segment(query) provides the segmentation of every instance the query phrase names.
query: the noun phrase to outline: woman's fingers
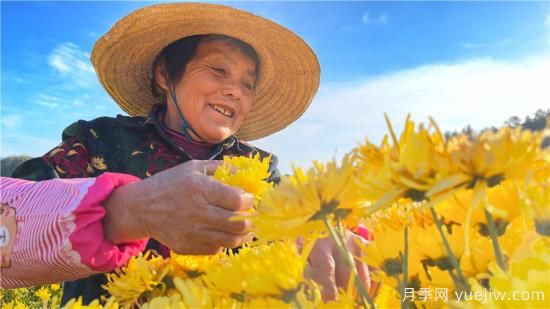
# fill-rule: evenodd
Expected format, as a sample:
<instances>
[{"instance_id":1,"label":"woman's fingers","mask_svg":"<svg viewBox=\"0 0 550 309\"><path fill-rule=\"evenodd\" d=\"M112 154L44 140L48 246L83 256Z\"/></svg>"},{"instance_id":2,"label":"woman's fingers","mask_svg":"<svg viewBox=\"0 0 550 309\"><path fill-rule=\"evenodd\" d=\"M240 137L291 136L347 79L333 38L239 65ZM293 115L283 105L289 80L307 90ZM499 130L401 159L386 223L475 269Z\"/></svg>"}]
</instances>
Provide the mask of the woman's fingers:
<instances>
[{"instance_id":1,"label":"woman's fingers","mask_svg":"<svg viewBox=\"0 0 550 309\"><path fill-rule=\"evenodd\" d=\"M217 252L222 248L233 248L252 238L250 234L251 224L249 220L231 220L232 217L238 216L242 217L247 215L247 211L253 207L254 197L240 189L222 183L209 176L223 162L219 161L189 161L156 174L140 183L140 189L131 200L138 204L140 211L135 212L143 224L146 236L159 240L175 251L182 254L212 254Z\"/></svg>"},{"instance_id":2,"label":"woman's fingers","mask_svg":"<svg viewBox=\"0 0 550 309\"><path fill-rule=\"evenodd\" d=\"M345 261L341 255L336 248L333 249L334 258L336 263L335 272L335 277L336 283L338 288L346 289L347 288L351 272Z\"/></svg>"},{"instance_id":3,"label":"woman's fingers","mask_svg":"<svg viewBox=\"0 0 550 309\"><path fill-rule=\"evenodd\" d=\"M316 281L320 286L322 295L324 301L335 300L338 296L338 288L346 290L348 287L350 276L353 275L346 261L346 257L341 256L336 244L329 238L317 240L308 258L311 267L312 279ZM361 241L360 236L347 232L344 236L345 242L348 249L347 254L354 258L355 266L359 279L368 291L370 287L370 279L367 265L361 261L361 256L362 252L359 246L356 242Z\"/></svg>"},{"instance_id":4,"label":"woman's fingers","mask_svg":"<svg viewBox=\"0 0 550 309\"><path fill-rule=\"evenodd\" d=\"M227 185L210 178L204 181L204 196L208 203L226 209L236 211L245 211L250 209L253 207L254 199L253 195L242 190L242 189Z\"/></svg>"},{"instance_id":5,"label":"woman's fingers","mask_svg":"<svg viewBox=\"0 0 550 309\"><path fill-rule=\"evenodd\" d=\"M355 267L359 278L367 290L367 292L370 287L370 278L369 274L368 267L361 259L362 251L357 243L357 241L365 242L364 241L361 236L351 233L346 234L346 243L349 253L354 259ZM335 254L338 258L334 259L337 261L336 266L336 281L339 288L347 289L351 273L350 269L335 248Z\"/></svg>"},{"instance_id":6,"label":"woman's fingers","mask_svg":"<svg viewBox=\"0 0 550 309\"><path fill-rule=\"evenodd\" d=\"M240 216L245 217L250 215L246 212L231 211L212 205L208 205L204 211L204 220L210 228L224 232L240 235L247 234L251 231L252 227L250 220L245 220L247 219L235 221L230 219L236 216Z\"/></svg>"},{"instance_id":7,"label":"woman's fingers","mask_svg":"<svg viewBox=\"0 0 550 309\"><path fill-rule=\"evenodd\" d=\"M205 232L205 238L209 242L218 246L225 248L235 248L240 246L247 242L251 241L253 237L253 233L249 233L241 235L237 235L220 231L213 229L206 229Z\"/></svg>"},{"instance_id":8,"label":"woman's fingers","mask_svg":"<svg viewBox=\"0 0 550 309\"><path fill-rule=\"evenodd\" d=\"M336 282L336 263L329 240L327 239L321 239L316 242L308 258L309 263L310 263L312 279L320 285L322 297L324 301L336 300L338 295L338 290Z\"/></svg>"},{"instance_id":9,"label":"woman's fingers","mask_svg":"<svg viewBox=\"0 0 550 309\"><path fill-rule=\"evenodd\" d=\"M369 291L371 287L370 274L368 266L362 259L363 252L361 248L358 243L359 242L367 246L368 242L361 236L353 234L351 241L351 249L355 258L355 263L359 278L363 284L367 291Z\"/></svg>"}]
</instances>

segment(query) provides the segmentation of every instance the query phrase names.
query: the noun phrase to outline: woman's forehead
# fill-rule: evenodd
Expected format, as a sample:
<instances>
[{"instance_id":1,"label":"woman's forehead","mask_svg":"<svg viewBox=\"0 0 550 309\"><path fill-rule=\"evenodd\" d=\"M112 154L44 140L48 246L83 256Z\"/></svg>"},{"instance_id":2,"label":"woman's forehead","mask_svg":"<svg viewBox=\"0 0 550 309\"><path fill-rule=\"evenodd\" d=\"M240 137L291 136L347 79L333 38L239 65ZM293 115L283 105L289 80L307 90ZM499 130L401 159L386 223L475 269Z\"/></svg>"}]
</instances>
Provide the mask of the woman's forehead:
<instances>
[{"instance_id":1,"label":"woman's forehead","mask_svg":"<svg viewBox=\"0 0 550 309\"><path fill-rule=\"evenodd\" d=\"M243 52L240 47L230 42L220 39L216 39L212 40L208 40L200 42L197 47L197 51L194 58L213 61L218 60L226 62L232 65L241 65L249 67L248 72L252 77L256 77L256 64L254 60Z\"/></svg>"}]
</instances>

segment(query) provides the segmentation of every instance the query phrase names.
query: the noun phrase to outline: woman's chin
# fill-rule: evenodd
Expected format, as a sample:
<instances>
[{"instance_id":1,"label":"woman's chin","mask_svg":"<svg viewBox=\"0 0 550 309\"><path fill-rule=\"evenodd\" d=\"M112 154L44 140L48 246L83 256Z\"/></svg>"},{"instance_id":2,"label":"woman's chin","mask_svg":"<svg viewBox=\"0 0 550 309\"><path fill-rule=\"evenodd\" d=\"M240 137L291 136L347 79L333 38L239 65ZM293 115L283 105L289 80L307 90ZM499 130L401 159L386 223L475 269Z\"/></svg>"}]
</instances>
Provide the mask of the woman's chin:
<instances>
[{"instance_id":1,"label":"woman's chin","mask_svg":"<svg viewBox=\"0 0 550 309\"><path fill-rule=\"evenodd\" d=\"M231 136L234 132L225 128L221 128L217 130L210 130L201 134L201 136L205 142L209 143L210 144L218 144L222 142Z\"/></svg>"}]
</instances>

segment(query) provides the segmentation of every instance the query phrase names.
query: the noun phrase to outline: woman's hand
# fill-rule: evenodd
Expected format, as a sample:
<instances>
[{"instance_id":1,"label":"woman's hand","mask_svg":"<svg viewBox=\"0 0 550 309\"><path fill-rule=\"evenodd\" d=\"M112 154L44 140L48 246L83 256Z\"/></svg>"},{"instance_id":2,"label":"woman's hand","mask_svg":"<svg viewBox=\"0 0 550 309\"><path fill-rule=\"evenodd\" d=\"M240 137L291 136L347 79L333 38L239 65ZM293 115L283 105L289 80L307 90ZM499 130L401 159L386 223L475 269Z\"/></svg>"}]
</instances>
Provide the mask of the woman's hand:
<instances>
[{"instance_id":1,"label":"woman's hand","mask_svg":"<svg viewBox=\"0 0 550 309\"><path fill-rule=\"evenodd\" d=\"M108 211L103 221L106 237L114 243L119 243L151 237L161 242L179 254L214 254L225 248L234 248L252 239L251 224L248 220L229 222L230 217L246 215L253 205L254 197L240 189L216 181L210 176L221 163L221 161L198 161L192 160L159 173L142 181L117 188L103 204Z\"/></svg>"},{"instance_id":2,"label":"woman's hand","mask_svg":"<svg viewBox=\"0 0 550 309\"><path fill-rule=\"evenodd\" d=\"M336 246L331 237L317 240L308 258L311 269L312 279L320 285L322 296L324 301L336 300L338 296L338 288L346 289L351 274L350 269L340 255ZM368 266L358 259L362 254L361 250L356 241L366 244L366 240L360 236L346 231L344 238L349 251L355 258L355 264L360 279L368 291L370 287L370 280Z\"/></svg>"}]
</instances>

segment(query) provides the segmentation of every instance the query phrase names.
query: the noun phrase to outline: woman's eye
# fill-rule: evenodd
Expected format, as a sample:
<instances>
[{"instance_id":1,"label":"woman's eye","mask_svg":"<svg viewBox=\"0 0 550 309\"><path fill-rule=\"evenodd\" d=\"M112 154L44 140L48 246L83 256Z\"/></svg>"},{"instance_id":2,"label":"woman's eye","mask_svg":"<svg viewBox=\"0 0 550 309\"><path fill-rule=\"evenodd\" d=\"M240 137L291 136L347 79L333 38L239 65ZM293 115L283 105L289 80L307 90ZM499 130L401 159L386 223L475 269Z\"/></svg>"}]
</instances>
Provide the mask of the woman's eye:
<instances>
[{"instance_id":1,"label":"woman's eye","mask_svg":"<svg viewBox=\"0 0 550 309\"><path fill-rule=\"evenodd\" d=\"M224 68L216 67L212 67L212 68L216 73L221 75L225 75L226 71Z\"/></svg>"},{"instance_id":2,"label":"woman's eye","mask_svg":"<svg viewBox=\"0 0 550 309\"><path fill-rule=\"evenodd\" d=\"M248 90L253 90L253 85L250 83L244 82L246 83L243 83L244 88Z\"/></svg>"}]
</instances>

